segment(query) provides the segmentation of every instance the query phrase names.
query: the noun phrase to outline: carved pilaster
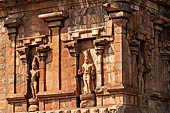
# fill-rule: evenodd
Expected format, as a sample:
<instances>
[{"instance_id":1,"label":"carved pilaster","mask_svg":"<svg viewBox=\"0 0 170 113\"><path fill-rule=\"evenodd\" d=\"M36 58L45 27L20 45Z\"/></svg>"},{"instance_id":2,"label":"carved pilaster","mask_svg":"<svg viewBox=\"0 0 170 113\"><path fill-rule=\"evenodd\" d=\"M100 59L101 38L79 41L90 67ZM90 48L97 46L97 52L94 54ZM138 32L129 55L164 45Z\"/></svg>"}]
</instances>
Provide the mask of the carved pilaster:
<instances>
[{"instance_id":1,"label":"carved pilaster","mask_svg":"<svg viewBox=\"0 0 170 113\"><path fill-rule=\"evenodd\" d=\"M14 77L13 76L14 80L14 88L13 86L14 90L14 95L16 92L16 38L18 34L18 28L20 24L19 23L19 19L13 18L14 19L11 18L7 20L6 19L4 26L7 28L8 32L9 39L12 46L12 48L9 48L14 51L12 54L14 57L13 58L13 62L15 62L11 65L13 65L13 72L10 73L13 73Z\"/></svg>"},{"instance_id":2,"label":"carved pilaster","mask_svg":"<svg viewBox=\"0 0 170 113\"><path fill-rule=\"evenodd\" d=\"M107 40L102 38L103 39L96 39L95 42L95 48L97 56L97 64L96 71L97 69L96 74L97 80L96 78L97 83L96 81L97 88L100 88L103 84L103 57L104 47L105 45L108 41Z\"/></svg>"}]
</instances>

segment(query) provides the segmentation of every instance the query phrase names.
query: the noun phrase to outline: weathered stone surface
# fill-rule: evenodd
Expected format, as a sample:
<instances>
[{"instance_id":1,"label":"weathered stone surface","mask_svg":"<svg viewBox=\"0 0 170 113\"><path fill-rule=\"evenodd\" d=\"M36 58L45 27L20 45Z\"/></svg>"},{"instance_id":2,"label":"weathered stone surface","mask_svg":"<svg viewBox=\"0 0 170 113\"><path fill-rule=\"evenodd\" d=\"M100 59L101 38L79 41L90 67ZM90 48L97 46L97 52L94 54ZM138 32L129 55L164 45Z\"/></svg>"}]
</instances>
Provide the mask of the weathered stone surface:
<instances>
[{"instance_id":1,"label":"weathered stone surface","mask_svg":"<svg viewBox=\"0 0 170 113\"><path fill-rule=\"evenodd\" d=\"M4 113L23 112L29 112L29 111L49 113L140 113L156 113L169 112L170 94L170 31L170 17L169 0L140 0L136 1L126 0L59 0L22 0L18 1L6 0L0 0L0 91L0 112Z\"/></svg>"}]
</instances>

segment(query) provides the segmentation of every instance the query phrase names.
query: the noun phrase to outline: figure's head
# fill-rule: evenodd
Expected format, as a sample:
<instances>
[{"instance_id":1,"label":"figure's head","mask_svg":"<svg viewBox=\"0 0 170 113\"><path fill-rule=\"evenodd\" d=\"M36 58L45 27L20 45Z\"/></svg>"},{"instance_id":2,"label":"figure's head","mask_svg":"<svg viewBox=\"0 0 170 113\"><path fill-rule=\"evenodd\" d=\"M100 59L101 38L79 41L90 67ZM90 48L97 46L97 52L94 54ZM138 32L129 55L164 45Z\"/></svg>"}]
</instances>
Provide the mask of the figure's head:
<instances>
[{"instance_id":1,"label":"figure's head","mask_svg":"<svg viewBox=\"0 0 170 113\"><path fill-rule=\"evenodd\" d=\"M88 63L89 63L89 54L90 50L88 50L90 49L86 50L84 54L85 58L84 59L85 61L83 62Z\"/></svg>"},{"instance_id":2,"label":"figure's head","mask_svg":"<svg viewBox=\"0 0 170 113\"><path fill-rule=\"evenodd\" d=\"M33 70L37 70L38 69L37 64L38 59L35 57L34 56L32 63L32 68Z\"/></svg>"}]
</instances>

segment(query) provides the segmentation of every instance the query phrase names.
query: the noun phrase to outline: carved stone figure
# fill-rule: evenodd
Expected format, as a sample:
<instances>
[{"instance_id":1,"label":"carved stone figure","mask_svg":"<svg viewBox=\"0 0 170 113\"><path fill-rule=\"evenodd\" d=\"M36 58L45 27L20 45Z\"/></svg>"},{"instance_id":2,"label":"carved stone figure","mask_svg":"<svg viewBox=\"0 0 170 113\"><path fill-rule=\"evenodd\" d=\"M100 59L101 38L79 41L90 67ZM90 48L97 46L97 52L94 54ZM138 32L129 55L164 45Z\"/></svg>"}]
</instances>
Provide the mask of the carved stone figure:
<instances>
[{"instance_id":1,"label":"carved stone figure","mask_svg":"<svg viewBox=\"0 0 170 113\"><path fill-rule=\"evenodd\" d=\"M139 90L143 92L144 92L144 73L145 69L144 64L144 59L142 57L141 53L139 53L139 58L137 67L138 69L138 75L137 73L138 77L139 83L138 81L139 85Z\"/></svg>"},{"instance_id":2,"label":"carved stone figure","mask_svg":"<svg viewBox=\"0 0 170 113\"><path fill-rule=\"evenodd\" d=\"M32 98L35 98L33 99L37 98L36 95L38 91L38 82L39 74L38 76L39 72L38 74L39 70L37 64L38 66L38 58L36 57L34 57L32 63L32 69L30 70L31 76L31 84Z\"/></svg>"},{"instance_id":3,"label":"carved stone figure","mask_svg":"<svg viewBox=\"0 0 170 113\"><path fill-rule=\"evenodd\" d=\"M90 63L90 50L86 50L84 53L85 59L84 57L84 62L82 66L82 69L79 69L78 74L84 76L82 77L83 79L83 85L82 90L83 94L90 94L94 91L95 83L95 67L93 63Z\"/></svg>"},{"instance_id":4,"label":"carved stone figure","mask_svg":"<svg viewBox=\"0 0 170 113\"><path fill-rule=\"evenodd\" d=\"M137 64L138 74L137 72L139 83L138 81L139 85L139 89L143 94L146 87L146 78L149 74L151 71L151 65L149 57L150 53L149 49L147 47L149 46L145 43L141 44L141 46L138 59L138 66Z\"/></svg>"}]
</instances>

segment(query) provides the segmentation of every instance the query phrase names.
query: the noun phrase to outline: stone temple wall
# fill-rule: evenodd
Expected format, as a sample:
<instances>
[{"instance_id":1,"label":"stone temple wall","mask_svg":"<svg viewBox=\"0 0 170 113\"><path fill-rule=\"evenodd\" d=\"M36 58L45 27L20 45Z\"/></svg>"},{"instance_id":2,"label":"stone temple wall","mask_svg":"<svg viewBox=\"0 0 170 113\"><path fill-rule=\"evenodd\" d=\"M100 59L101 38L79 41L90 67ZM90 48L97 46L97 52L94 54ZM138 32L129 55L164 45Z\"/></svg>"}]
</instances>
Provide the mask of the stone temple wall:
<instances>
[{"instance_id":1,"label":"stone temple wall","mask_svg":"<svg viewBox=\"0 0 170 113\"><path fill-rule=\"evenodd\" d=\"M167 0L0 0L0 91L0 113L30 112L49 113L139 113L169 113L170 111L170 29L170 2Z\"/></svg>"}]
</instances>

